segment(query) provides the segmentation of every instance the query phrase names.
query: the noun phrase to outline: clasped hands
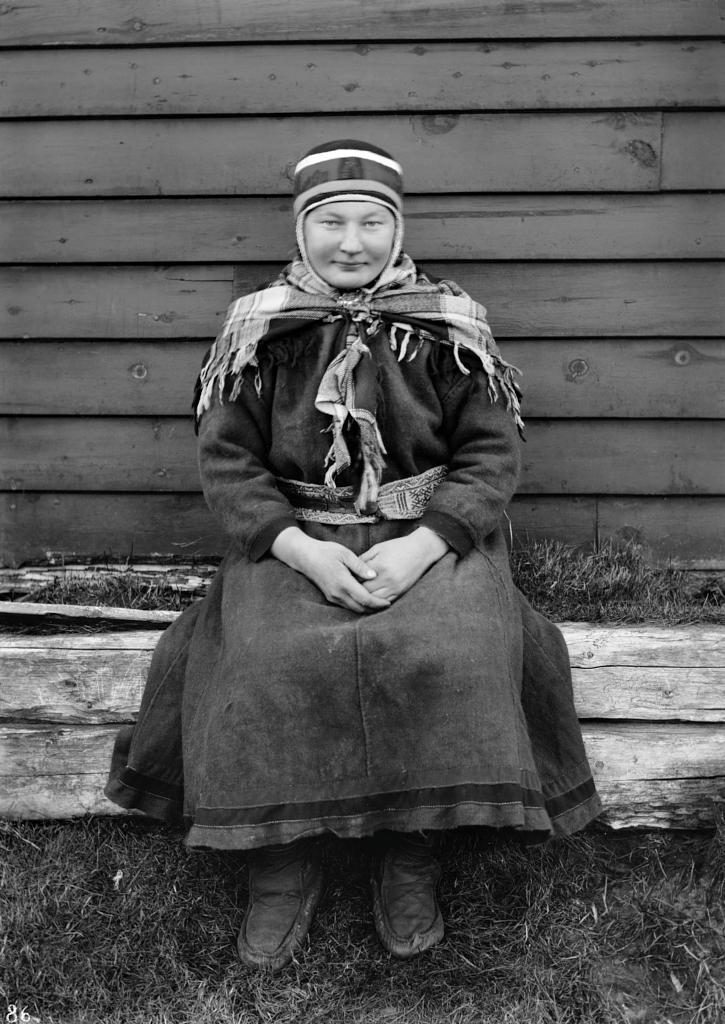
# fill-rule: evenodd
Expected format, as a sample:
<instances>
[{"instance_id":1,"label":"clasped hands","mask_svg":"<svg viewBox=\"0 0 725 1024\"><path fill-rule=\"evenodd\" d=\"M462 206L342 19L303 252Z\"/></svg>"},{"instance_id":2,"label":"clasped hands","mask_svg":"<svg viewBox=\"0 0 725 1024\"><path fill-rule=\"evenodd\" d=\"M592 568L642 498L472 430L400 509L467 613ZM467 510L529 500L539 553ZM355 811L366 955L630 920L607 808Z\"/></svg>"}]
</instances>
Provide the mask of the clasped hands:
<instances>
[{"instance_id":1,"label":"clasped hands","mask_svg":"<svg viewBox=\"0 0 725 1024\"><path fill-rule=\"evenodd\" d=\"M320 590L329 602L360 613L383 610L414 585L423 574L449 550L449 544L428 527L421 526L408 535L376 544L359 556L340 543L313 539L297 527L288 527L277 536L271 548L271 555L308 577Z\"/></svg>"}]
</instances>

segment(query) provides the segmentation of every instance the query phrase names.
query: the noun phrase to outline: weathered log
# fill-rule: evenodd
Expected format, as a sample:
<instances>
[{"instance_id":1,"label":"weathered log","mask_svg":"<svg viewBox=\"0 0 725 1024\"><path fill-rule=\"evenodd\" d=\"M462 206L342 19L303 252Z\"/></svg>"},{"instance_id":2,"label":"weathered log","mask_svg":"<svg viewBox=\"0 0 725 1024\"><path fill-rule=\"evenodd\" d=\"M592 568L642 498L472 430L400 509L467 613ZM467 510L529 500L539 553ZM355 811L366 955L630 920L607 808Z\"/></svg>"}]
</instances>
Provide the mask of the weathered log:
<instances>
[{"instance_id":1,"label":"weathered log","mask_svg":"<svg viewBox=\"0 0 725 1024\"><path fill-rule=\"evenodd\" d=\"M159 636L158 631L145 630L110 634L63 634L56 636L3 636L0 645L0 677L3 681L0 697L0 721L45 722L82 725L131 722L135 718L152 653Z\"/></svg>"},{"instance_id":2,"label":"weathered log","mask_svg":"<svg viewBox=\"0 0 725 1024\"><path fill-rule=\"evenodd\" d=\"M90 588L92 584L105 579L114 584L123 581L125 574L136 584L173 591L185 596L203 596L217 569L217 564L188 564L182 563L170 565L167 558L161 563L142 563L134 562L132 568L106 560L102 565L89 559L85 562L72 563L66 560L56 564L50 563L0 569L0 591L2 602L13 601L28 603L37 591L67 582L88 582ZM125 609L103 607L104 618L109 611L121 612ZM5 606L0 602L0 616Z\"/></svg>"},{"instance_id":3,"label":"weathered log","mask_svg":"<svg viewBox=\"0 0 725 1024\"><path fill-rule=\"evenodd\" d=\"M26 623L61 623L71 621L78 625L90 622L98 624L106 624L108 628L121 625L133 624L138 628L146 627L156 629L173 621L177 613L165 610L149 610L119 607L115 608L102 606L50 604L31 602L0 602L0 620L19 625Z\"/></svg>"},{"instance_id":4,"label":"weathered log","mask_svg":"<svg viewBox=\"0 0 725 1024\"><path fill-rule=\"evenodd\" d=\"M714 808L725 800L725 776L712 779L638 780L619 781L605 778L597 778L598 790L606 808L601 821L613 828L645 827L695 829L713 827ZM68 819L88 814L101 815L120 815L126 813L106 799L102 793L107 774L105 767L99 772L39 775L31 777L18 776L2 779L3 801L2 815L7 818L33 820L54 819Z\"/></svg>"},{"instance_id":5,"label":"weathered log","mask_svg":"<svg viewBox=\"0 0 725 1024\"><path fill-rule=\"evenodd\" d=\"M636 826L694 828L713 825L715 805L725 801L725 732L720 725L702 725L622 723L584 724L584 736L597 785L605 807L602 821L614 827ZM120 811L102 796L116 726L67 726L51 725L0 725L0 778L2 785L0 812L4 817L33 819L71 817L87 813L114 814Z\"/></svg>"},{"instance_id":6,"label":"weathered log","mask_svg":"<svg viewBox=\"0 0 725 1024\"><path fill-rule=\"evenodd\" d=\"M563 625L572 663L577 710L581 720L602 719L636 721L725 722L725 634L721 627L636 625L627 627L569 623ZM133 721L139 704L147 669L160 633L150 630L105 634L79 634L3 636L0 643L0 721L53 722L64 724L95 724ZM177 615L173 612L163 612L169 622Z\"/></svg>"},{"instance_id":7,"label":"weathered log","mask_svg":"<svg viewBox=\"0 0 725 1024\"><path fill-rule=\"evenodd\" d=\"M725 798L725 628L700 626L619 626L566 623L562 627L572 659L576 704L591 765L606 808L603 820L614 826L703 827L714 822L714 805ZM118 813L101 795L114 734L121 723L134 721L158 630L136 630L114 633L2 636L0 643L0 815L21 818L70 817L86 813Z\"/></svg>"}]
</instances>

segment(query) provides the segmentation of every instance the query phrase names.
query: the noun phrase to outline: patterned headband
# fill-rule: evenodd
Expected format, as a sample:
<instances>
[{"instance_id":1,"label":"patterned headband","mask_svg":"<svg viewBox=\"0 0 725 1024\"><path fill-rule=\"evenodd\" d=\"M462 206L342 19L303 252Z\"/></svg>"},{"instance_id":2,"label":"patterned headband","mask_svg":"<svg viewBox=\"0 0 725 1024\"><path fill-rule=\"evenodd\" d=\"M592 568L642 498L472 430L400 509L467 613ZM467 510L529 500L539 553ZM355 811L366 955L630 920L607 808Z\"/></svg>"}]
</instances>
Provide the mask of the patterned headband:
<instances>
[{"instance_id":1,"label":"patterned headband","mask_svg":"<svg viewBox=\"0 0 725 1024\"><path fill-rule=\"evenodd\" d=\"M356 140L345 139L334 141L314 148L296 164L294 179L294 218L325 202L350 200L379 202L398 215L402 213L403 180L401 166L384 149Z\"/></svg>"}]
</instances>

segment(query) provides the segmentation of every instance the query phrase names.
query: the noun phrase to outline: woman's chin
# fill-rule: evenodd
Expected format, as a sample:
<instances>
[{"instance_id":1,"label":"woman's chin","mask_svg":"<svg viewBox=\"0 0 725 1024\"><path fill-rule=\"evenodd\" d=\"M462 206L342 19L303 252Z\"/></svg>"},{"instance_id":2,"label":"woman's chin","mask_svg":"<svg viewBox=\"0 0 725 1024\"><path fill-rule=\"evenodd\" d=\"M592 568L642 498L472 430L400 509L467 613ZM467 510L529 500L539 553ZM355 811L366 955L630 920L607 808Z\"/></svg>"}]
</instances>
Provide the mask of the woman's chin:
<instances>
[{"instance_id":1,"label":"woman's chin","mask_svg":"<svg viewBox=\"0 0 725 1024\"><path fill-rule=\"evenodd\" d=\"M327 268L321 275L325 281L333 287L340 290L355 290L366 286L374 280L377 274L372 273L367 265L362 267L347 269L336 267Z\"/></svg>"}]
</instances>

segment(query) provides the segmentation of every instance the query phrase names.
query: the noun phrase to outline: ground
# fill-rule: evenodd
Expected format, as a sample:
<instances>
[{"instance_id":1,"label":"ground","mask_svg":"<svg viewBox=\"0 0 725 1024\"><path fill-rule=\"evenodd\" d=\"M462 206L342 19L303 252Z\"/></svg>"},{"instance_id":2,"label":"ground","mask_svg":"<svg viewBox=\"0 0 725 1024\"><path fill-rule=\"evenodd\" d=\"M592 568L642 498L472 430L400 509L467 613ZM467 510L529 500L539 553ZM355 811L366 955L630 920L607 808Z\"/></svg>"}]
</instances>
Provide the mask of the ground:
<instances>
[{"instance_id":1,"label":"ground","mask_svg":"<svg viewBox=\"0 0 725 1024\"><path fill-rule=\"evenodd\" d=\"M446 835L443 847L444 872L440 895L448 932L442 944L413 961L397 962L379 947L372 923L368 885L368 848L364 841L327 844L328 885L307 945L295 963L274 978L252 972L238 962L234 945L246 898L246 873L243 854L189 852L175 830L128 818L36 823L6 823L0 832L2 855L3 966L0 998L46 1024L189 1024L193 1022L294 1024L555 1024L721 1024L725 1017L725 832L613 831L594 825L580 835L525 848L513 840L473 830Z\"/></svg>"}]
</instances>

